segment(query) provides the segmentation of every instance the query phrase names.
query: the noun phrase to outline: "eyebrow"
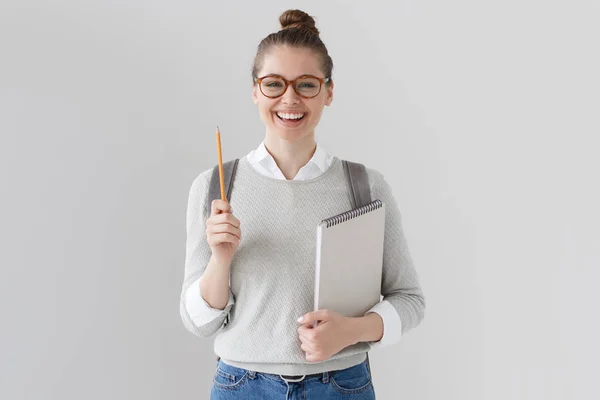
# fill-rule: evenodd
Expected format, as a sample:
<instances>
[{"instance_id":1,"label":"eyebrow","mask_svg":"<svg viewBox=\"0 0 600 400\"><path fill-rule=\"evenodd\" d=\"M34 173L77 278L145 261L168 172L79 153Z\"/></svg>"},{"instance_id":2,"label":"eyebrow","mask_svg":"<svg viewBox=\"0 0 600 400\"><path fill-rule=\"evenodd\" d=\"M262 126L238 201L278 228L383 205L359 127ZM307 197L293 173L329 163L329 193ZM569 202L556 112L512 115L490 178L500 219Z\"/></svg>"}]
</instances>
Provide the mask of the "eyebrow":
<instances>
[{"instance_id":1,"label":"eyebrow","mask_svg":"<svg viewBox=\"0 0 600 400\"><path fill-rule=\"evenodd\" d=\"M262 76L267 76L274 75L282 77L288 80L292 80L302 76L306 76L307 75L316 77L319 75L315 75L310 73L304 73L295 77L296 78L291 79L285 78L286 77L281 74L275 73L268 73Z\"/></svg>"}]
</instances>

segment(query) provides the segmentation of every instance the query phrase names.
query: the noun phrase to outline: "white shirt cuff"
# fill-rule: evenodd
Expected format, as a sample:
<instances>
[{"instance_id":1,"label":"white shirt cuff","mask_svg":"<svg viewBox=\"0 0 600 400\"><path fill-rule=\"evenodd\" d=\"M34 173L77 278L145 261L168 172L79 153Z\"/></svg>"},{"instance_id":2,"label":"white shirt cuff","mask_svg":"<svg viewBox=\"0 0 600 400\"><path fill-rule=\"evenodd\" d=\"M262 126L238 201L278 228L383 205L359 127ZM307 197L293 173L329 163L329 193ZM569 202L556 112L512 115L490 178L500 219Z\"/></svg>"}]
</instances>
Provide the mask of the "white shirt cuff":
<instances>
[{"instance_id":1,"label":"white shirt cuff","mask_svg":"<svg viewBox=\"0 0 600 400\"><path fill-rule=\"evenodd\" d=\"M365 315L371 312L374 312L380 315L383 321L384 331L382 338L378 341L374 342L368 342L372 349L388 346L399 342L402 334L402 323L399 314L391 303L385 300L383 300L371 308Z\"/></svg>"},{"instance_id":2,"label":"white shirt cuff","mask_svg":"<svg viewBox=\"0 0 600 400\"><path fill-rule=\"evenodd\" d=\"M212 321L217 318L223 315L224 309L219 309L213 308L206 302L202 296L200 287L200 283L201 278L193 282L191 286L187 290L185 296L187 312L196 326L201 326ZM225 309L234 303L232 291L229 289L229 298Z\"/></svg>"}]
</instances>

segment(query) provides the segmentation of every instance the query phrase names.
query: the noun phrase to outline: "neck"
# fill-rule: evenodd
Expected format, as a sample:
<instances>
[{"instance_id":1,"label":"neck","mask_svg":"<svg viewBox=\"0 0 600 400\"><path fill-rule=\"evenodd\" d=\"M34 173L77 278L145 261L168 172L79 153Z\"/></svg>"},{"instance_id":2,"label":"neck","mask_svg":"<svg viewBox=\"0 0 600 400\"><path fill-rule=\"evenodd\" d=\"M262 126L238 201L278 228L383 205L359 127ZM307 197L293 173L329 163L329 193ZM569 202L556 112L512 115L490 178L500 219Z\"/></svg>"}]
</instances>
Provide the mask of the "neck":
<instances>
[{"instance_id":1,"label":"neck","mask_svg":"<svg viewBox=\"0 0 600 400\"><path fill-rule=\"evenodd\" d=\"M295 141L285 140L275 134L270 134L267 132L264 142L267 150L274 159L277 165L287 180L293 179L301 168L309 162L313 155L316 149L316 144L313 133Z\"/></svg>"}]
</instances>

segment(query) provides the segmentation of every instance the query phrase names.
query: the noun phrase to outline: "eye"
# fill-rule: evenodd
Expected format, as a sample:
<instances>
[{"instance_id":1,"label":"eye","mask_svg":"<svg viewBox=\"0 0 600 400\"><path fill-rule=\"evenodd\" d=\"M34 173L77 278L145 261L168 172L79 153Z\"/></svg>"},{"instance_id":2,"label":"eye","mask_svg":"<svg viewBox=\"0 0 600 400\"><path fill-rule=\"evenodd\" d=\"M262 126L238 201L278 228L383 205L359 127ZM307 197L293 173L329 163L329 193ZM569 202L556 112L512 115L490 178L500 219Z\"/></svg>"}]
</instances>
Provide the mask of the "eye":
<instances>
[{"instance_id":1,"label":"eye","mask_svg":"<svg viewBox=\"0 0 600 400\"><path fill-rule=\"evenodd\" d=\"M275 88L279 88L283 86L284 85L280 82L276 81L270 81L272 82L267 82L266 81L265 86Z\"/></svg>"},{"instance_id":2,"label":"eye","mask_svg":"<svg viewBox=\"0 0 600 400\"><path fill-rule=\"evenodd\" d=\"M302 82L297 86L300 88L304 88L309 89L314 88L317 86L312 83L308 82Z\"/></svg>"}]
</instances>

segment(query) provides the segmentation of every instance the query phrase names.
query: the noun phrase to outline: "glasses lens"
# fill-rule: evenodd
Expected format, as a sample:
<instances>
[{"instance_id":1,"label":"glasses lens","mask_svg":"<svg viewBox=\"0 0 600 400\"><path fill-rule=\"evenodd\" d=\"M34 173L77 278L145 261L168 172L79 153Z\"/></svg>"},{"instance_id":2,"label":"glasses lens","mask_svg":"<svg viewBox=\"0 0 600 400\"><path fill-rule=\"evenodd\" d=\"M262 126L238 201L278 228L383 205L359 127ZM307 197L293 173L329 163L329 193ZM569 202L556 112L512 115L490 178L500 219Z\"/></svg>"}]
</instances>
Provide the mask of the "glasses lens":
<instances>
[{"instance_id":1,"label":"glasses lens","mask_svg":"<svg viewBox=\"0 0 600 400\"><path fill-rule=\"evenodd\" d=\"M273 97L281 95L284 91L285 87L285 83L282 78L274 77L265 77L261 82L261 90L265 96Z\"/></svg>"},{"instance_id":2,"label":"glasses lens","mask_svg":"<svg viewBox=\"0 0 600 400\"><path fill-rule=\"evenodd\" d=\"M296 88L299 93L303 96L310 97L314 97L319 93L320 89L320 81L313 77L305 77L297 80L296 83Z\"/></svg>"}]
</instances>

